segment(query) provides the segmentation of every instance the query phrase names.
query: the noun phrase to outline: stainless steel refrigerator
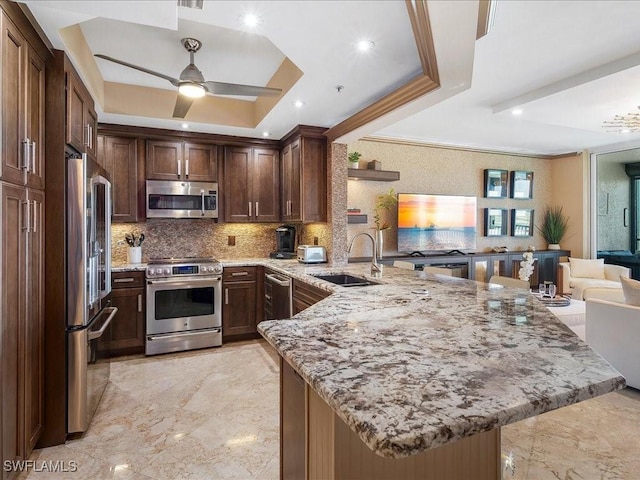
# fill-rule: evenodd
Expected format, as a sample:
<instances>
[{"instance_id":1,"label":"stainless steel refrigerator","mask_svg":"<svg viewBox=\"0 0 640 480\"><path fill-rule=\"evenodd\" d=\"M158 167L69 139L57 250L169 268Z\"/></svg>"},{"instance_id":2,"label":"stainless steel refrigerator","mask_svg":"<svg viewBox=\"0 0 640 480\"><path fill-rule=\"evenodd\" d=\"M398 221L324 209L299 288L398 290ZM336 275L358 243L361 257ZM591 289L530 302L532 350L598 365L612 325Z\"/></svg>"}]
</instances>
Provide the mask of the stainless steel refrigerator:
<instances>
[{"instance_id":1,"label":"stainless steel refrigerator","mask_svg":"<svg viewBox=\"0 0 640 480\"><path fill-rule=\"evenodd\" d=\"M118 309L110 306L111 276L111 185L106 171L96 163L72 150L67 150L66 157L67 168L66 263L67 296L66 301L67 321L66 325L67 365L67 433L72 434L86 431L107 384L110 372L109 360L101 348L101 338L110 332L109 326Z\"/></svg>"}]
</instances>

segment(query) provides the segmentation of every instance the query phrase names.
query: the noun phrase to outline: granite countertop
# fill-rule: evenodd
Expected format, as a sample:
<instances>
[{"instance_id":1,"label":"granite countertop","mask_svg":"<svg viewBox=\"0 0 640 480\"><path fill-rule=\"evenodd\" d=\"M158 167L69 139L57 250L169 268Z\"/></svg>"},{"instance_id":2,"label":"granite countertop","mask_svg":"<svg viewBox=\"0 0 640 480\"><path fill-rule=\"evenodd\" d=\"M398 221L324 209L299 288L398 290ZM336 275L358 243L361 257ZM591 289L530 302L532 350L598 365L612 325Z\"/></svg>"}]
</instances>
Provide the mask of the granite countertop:
<instances>
[{"instance_id":1,"label":"granite countertop","mask_svg":"<svg viewBox=\"0 0 640 480\"><path fill-rule=\"evenodd\" d=\"M372 278L367 264L333 267L329 265L305 266L293 261L251 259L244 262L233 260L227 264L265 265L335 293L289 320L260 322L259 331L372 450L384 457L406 457L478 433L623 388L624 378L544 307L537 298L523 291L456 278L385 267L381 278ZM345 288L333 285L308 275L344 272L365 276L382 284L373 286Z\"/></svg>"}]
</instances>

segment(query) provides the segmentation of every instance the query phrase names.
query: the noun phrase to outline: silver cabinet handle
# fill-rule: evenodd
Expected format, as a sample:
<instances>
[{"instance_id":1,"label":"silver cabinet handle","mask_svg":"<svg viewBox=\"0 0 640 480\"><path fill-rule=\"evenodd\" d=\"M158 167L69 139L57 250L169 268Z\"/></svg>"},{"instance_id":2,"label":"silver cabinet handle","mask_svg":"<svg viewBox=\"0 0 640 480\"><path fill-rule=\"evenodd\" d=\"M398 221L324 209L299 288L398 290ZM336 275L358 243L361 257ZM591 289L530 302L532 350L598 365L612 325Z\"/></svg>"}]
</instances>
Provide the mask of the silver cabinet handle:
<instances>
[{"instance_id":1,"label":"silver cabinet handle","mask_svg":"<svg viewBox=\"0 0 640 480\"><path fill-rule=\"evenodd\" d=\"M129 283L134 282L135 279L132 277L127 277L125 278L117 278L113 279L113 282L116 283Z\"/></svg>"},{"instance_id":2,"label":"silver cabinet handle","mask_svg":"<svg viewBox=\"0 0 640 480\"><path fill-rule=\"evenodd\" d=\"M32 231L33 233L37 233L37 214L38 206L36 201L34 199L33 204L33 215L31 221L32 219Z\"/></svg>"},{"instance_id":3,"label":"silver cabinet handle","mask_svg":"<svg viewBox=\"0 0 640 480\"><path fill-rule=\"evenodd\" d=\"M231 276L234 277L241 276L245 276L249 275L249 273L245 271L246 272L237 272L231 273Z\"/></svg>"},{"instance_id":4,"label":"silver cabinet handle","mask_svg":"<svg viewBox=\"0 0 640 480\"><path fill-rule=\"evenodd\" d=\"M23 152L22 153L23 156L22 161L20 168L25 170L29 172L30 163L29 159L30 151L30 141L27 137L26 139L22 141Z\"/></svg>"},{"instance_id":5,"label":"silver cabinet handle","mask_svg":"<svg viewBox=\"0 0 640 480\"><path fill-rule=\"evenodd\" d=\"M259 217L259 202L256 202L255 205L256 217Z\"/></svg>"},{"instance_id":6,"label":"silver cabinet handle","mask_svg":"<svg viewBox=\"0 0 640 480\"><path fill-rule=\"evenodd\" d=\"M28 200L22 203L23 215L23 223L22 230L26 232L30 232L30 222L31 224L30 215L30 201Z\"/></svg>"},{"instance_id":7,"label":"silver cabinet handle","mask_svg":"<svg viewBox=\"0 0 640 480\"><path fill-rule=\"evenodd\" d=\"M138 311L140 314L143 310L142 309L142 294L138 294L137 298L138 302Z\"/></svg>"},{"instance_id":8,"label":"silver cabinet handle","mask_svg":"<svg viewBox=\"0 0 640 480\"><path fill-rule=\"evenodd\" d=\"M229 301L228 288L225 288L225 305L228 305L229 303Z\"/></svg>"},{"instance_id":9,"label":"silver cabinet handle","mask_svg":"<svg viewBox=\"0 0 640 480\"><path fill-rule=\"evenodd\" d=\"M205 214L205 192L203 188L201 191L201 216L204 216ZM187 171L186 175L188 176L188 168ZM188 162L187 165L188 167Z\"/></svg>"},{"instance_id":10,"label":"silver cabinet handle","mask_svg":"<svg viewBox=\"0 0 640 480\"><path fill-rule=\"evenodd\" d=\"M32 165L32 172L35 173L36 171L36 143L34 140L32 143L31 155Z\"/></svg>"},{"instance_id":11,"label":"silver cabinet handle","mask_svg":"<svg viewBox=\"0 0 640 480\"><path fill-rule=\"evenodd\" d=\"M248 202L249 207L249 211L248 216L251 217L252 215L252 203L250 202Z\"/></svg>"},{"instance_id":12,"label":"silver cabinet handle","mask_svg":"<svg viewBox=\"0 0 640 480\"><path fill-rule=\"evenodd\" d=\"M181 175L181 164L180 159L177 159L177 174L179 178Z\"/></svg>"},{"instance_id":13,"label":"silver cabinet handle","mask_svg":"<svg viewBox=\"0 0 640 480\"><path fill-rule=\"evenodd\" d=\"M270 300L273 298L269 295L265 295L265 299Z\"/></svg>"},{"instance_id":14,"label":"silver cabinet handle","mask_svg":"<svg viewBox=\"0 0 640 480\"><path fill-rule=\"evenodd\" d=\"M84 143L85 146L89 147L90 145L90 128L91 128L90 124L86 124L85 131L86 135L86 139Z\"/></svg>"},{"instance_id":15,"label":"silver cabinet handle","mask_svg":"<svg viewBox=\"0 0 640 480\"><path fill-rule=\"evenodd\" d=\"M188 177L189 175L189 159L185 159L185 177Z\"/></svg>"}]
</instances>

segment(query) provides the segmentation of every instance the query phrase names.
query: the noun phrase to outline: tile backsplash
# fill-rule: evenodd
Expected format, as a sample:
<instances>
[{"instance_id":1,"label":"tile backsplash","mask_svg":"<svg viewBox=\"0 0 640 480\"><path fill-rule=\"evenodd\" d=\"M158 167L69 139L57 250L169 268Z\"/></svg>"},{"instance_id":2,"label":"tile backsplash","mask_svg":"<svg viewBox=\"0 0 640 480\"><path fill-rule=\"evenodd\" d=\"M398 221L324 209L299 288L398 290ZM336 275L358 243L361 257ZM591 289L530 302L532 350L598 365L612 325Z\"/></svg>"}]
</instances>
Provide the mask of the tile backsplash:
<instances>
[{"instance_id":1,"label":"tile backsplash","mask_svg":"<svg viewBox=\"0 0 640 480\"><path fill-rule=\"evenodd\" d=\"M170 219L153 219L139 224L112 224L112 259L115 264L127 262L127 246L124 240L125 234L129 232L144 233L145 237L142 247L142 261L146 262L151 258L210 256L221 259L248 258L266 258L275 248L275 228L281 224L233 223L219 224L210 220ZM299 243L313 243L314 237L318 237L318 244L329 246L330 229L328 224L317 223L308 225L294 224L298 235ZM229 237L235 237L235 246L229 246Z\"/></svg>"}]
</instances>

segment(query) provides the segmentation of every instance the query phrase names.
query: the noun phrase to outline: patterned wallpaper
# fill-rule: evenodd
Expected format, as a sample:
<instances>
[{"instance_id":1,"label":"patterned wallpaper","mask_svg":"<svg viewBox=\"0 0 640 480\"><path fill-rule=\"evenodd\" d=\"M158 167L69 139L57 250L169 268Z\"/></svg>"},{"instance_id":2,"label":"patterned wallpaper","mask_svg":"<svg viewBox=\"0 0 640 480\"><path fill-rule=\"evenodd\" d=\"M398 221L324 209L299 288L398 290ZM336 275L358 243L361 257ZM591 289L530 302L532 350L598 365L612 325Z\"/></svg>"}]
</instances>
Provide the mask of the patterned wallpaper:
<instances>
[{"instance_id":1,"label":"patterned wallpaper","mask_svg":"<svg viewBox=\"0 0 640 480\"><path fill-rule=\"evenodd\" d=\"M382 170L400 171L400 180L393 182L348 181L348 208L361 208L361 212L368 215L368 224L348 224L348 237L352 238L357 232L366 231L371 232L374 226L374 210L376 196L387 193L391 187L397 193L427 193L451 195L475 195L477 199L477 252L488 251L494 246L506 246L511 250L525 250L528 245L533 245L537 249L546 249L546 243L536 229L533 237L484 237L484 208L534 209L534 223L538 224L551 195L550 160L531 157L479 152L450 148L439 148L414 144L404 144L380 141L362 140L349 145L348 152L357 151L362 154L361 166L372 160L380 161ZM483 198L484 169L494 169L534 171L533 200ZM384 233L385 254L392 255L397 253L397 214L394 209L384 216L383 220L388 221L393 227ZM370 243L362 241L355 244L351 256L370 255Z\"/></svg>"}]
</instances>

